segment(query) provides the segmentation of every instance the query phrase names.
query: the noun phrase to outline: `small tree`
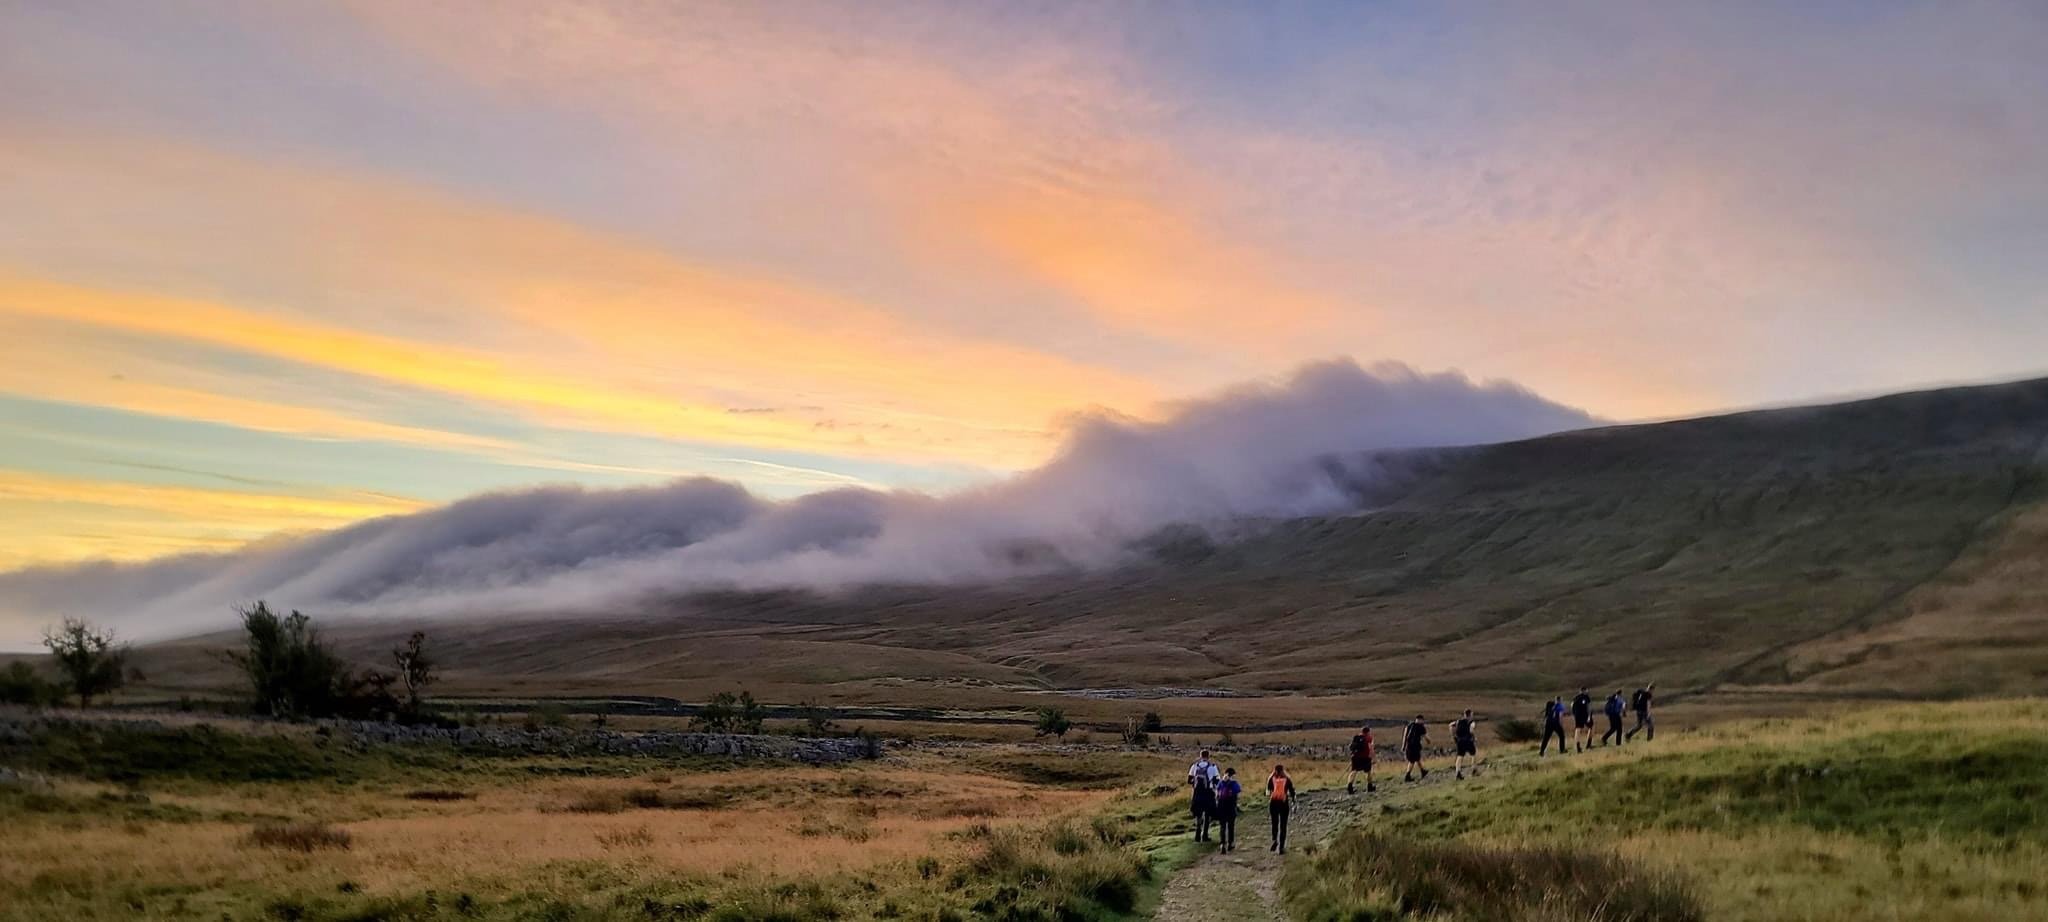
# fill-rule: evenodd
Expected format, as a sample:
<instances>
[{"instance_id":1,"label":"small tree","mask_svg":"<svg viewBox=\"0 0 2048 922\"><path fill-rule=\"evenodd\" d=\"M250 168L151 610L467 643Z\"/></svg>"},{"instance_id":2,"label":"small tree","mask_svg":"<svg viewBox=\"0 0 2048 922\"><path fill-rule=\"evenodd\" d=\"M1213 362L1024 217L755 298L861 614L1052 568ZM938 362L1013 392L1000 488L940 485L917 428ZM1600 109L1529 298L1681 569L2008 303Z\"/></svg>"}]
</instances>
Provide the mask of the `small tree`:
<instances>
[{"instance_id":1,"label":"small tree","mask_svg":"<svg viewBox=\"0 0 2048 922\"><path fill-rule=\"evenodd\" d=\"M97 629L82 619L66 618L60 628L44 632L44 642L64 675L69 691L78 695L81 707L89 707L92 696L111 692L125 685L128 648L124 645L117 645L112 632Z\"/></svg>"},{"instance_id":2,"label":"small tree","mask_svg":"<svg viewBox=\"0 0 2048 922\"><path fill-rule=\"evenodd\" d=\"M762 732L766 714L764 707L758 703L749 691L742 691L738 695L734 726L739 733L758 734Z\"/></svg>"},{"instance_id":3,"label":"small tree","mask_svg":"<svg viewBox=\"0 0 2048 922\"><path fill-rule=\"evenodd\" d=\"M736 718L737 698L732 692L718 692L698 712L691 721L693 727L706 732L719 733L731 732Z\"/></svg>"},{"instance_id":4,"label":"small tree","mask_svg":"<svg viewBox=\"0 0 2048 922\"><path fill-rule=\"evenodd\" d=\"M424 632L415 630L406 644L393 650L394 662L397 668L397 678L404 690L403 708L406 713L416 715L422 712L425 689L437 679L434 673L435 663L426 650Z\"/></svg>"},{"instance_id":5,"label":"small tree","mask_svg":"<svg viewBox=\"0 0 2048 922\"><path fill-rule=\"evenodd\" d=\"M1150 733L1145 728L1144 720L1139 716L1133 715L1127 717L1121 732L1122 739L1127 745L1140 746L1146 746L1150 740Z\"/></svg>"},{"instance_id":6,"label":"small tree","mask_svg":"<svg viewBox=\"0 0 2048 922\"><path fill-rule=\"evenodd\" d=\"M1163 719L1157 711L1148 711L1142 717L1142 729L1149 733L1157 733L1163 730Z\"/></svg>"},{"instance_id":7,"label":"small tree","mask_svg":"<svg viewBox=\"0 0 2048 922\"><path fill-rule=\"evenodd\" d=\"M814 736L826 736L835 730L837 713L835 709L812 700L808 700L801 703L800 707L803 713L808 732Z\"/></svg>"},{"instance_id":8,"label":"small tree","mask_svg":"<svg viewBox=\"0 0 2048 922\"><path fill-rule=\"evenodd\" d=\"M1062 740L1072 725L1063 710L1057 707L1044 707L1039 710L1037 715L1036 736L1052 735Z\"/></svg>"}]
</instances>

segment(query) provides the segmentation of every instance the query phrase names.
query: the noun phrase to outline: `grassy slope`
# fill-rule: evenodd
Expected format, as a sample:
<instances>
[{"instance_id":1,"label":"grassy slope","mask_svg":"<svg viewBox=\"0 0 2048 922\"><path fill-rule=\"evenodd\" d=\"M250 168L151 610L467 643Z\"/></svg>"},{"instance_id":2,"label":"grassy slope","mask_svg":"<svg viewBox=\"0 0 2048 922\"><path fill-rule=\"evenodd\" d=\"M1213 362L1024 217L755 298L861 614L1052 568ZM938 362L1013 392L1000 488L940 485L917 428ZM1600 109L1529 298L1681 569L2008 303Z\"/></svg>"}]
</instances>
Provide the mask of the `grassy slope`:
<instances>
[{"instance_id":1,"label":"grassy slope","mask_svg":"<svg viewBox=\"0 0 2048 922\"><path fill-rule=\"evenodd\" d=\"M1624 750L1547 761L1529 770L1501 773L1482 783L1445 791L1364 821L1347 836L1381 835L1395 841L1447 847L1558 847L1595 856L1614 854L1649 874L1679 874L1705 903L1707 918L1775 920L1952 919L2048 919L2048 889L2038 874L2048 861L2048 702L2033 701L1887 707L1841 717L1727 725ZM1314 918L1345 918L1362 907L1398 905L1399 877L1362 875L1356 842L1291 869L1286 885L1297 913Z\"/></svg>"},{"instance_id":2,"label":"grassy slope","mask_svg":"<svg viewBox=\"0 0 2048 922\"><path fill-rule=\"evenodd\" d=\"M1028 688L1213 684L1264 690L1366 689L1394 697L1508 699L1579 685L1659 680L1669 690L1749 688L1852 696L2034 693L2048 669L2048 600L2038 589L2048 501L2048 380L1903 395L1856 403L1600 430L1414 457L1372 487L1375 513L1274 523L1243 541L1219 545L1197 535L1165 534L1152 544L1157 561L1106 575L1061 577L999 588L882 588L830 600L783 592L681 599L660 615L435 628L452 690L522 693L628 691L694 697L742 683L777 701L821 693L849 701L939 702L962 707L1029 706ZM145 670L165 684L221 682L220 665L196 645L151 650ZM409 625L339 630L346 648L375 662ZM1892 666L1901 648L1915 650L1909 669Z\"/></svg>"}]
</instances>

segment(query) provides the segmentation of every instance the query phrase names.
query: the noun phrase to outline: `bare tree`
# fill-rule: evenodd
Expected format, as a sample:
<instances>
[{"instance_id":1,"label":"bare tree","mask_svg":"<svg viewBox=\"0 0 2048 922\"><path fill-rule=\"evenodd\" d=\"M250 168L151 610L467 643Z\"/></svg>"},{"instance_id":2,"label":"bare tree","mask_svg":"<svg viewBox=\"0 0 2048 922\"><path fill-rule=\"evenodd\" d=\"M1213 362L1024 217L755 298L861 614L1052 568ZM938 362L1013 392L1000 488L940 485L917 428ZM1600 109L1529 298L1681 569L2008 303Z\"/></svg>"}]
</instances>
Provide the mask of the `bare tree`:
<instances>
[{"instance_id":1,"label":"bare tree","mask_svg":"<svg viewBox=\"0 0 2048 922\"><path fill-rule=\"evenodd\" d=\"M405 645L393 650L394 661L405 693L404 707L408 713L417 714L421 712L425 689L438 678L434 675L435 663L426 650L424 631L414 631Z\"/></svg>"},{"instance_id":2,"label":"bare tree","mask_svg":"<svg viewBox=\"0 0 2048 922\"><path fill-rule=\"evenodd\" d=\"M125 666L129 651L126 645L117 644L111 630L98 629L82 619L65 618L60 628L45 631L44 642L64 675L70 691L78 695L81 707L89 707L92 696L111 692L123 686L126 680Z\"/></svg>"}]
</instances>

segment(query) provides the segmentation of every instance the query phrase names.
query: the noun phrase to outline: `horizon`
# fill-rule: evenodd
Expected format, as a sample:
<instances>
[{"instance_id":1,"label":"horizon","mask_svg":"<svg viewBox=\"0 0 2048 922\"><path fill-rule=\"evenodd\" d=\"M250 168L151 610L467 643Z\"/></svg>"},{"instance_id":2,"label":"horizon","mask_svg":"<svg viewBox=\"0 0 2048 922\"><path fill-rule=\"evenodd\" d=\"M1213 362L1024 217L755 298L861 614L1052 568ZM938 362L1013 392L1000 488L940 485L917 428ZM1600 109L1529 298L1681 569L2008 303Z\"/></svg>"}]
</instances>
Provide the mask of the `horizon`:
<instances>
[{"instance_id":1,"label":"horizon","mask_svg":"<svg viewBox=\"0 0 2048 922\"><path fill-rule=\"evenodd\" d=\"M2048 81L2048 19L2022 5L1837 4L1644 9L1310 5L1281 11L901 4L752 7L616 2L512 10L472 3L267 8L200 1L136 8L9 5L0 16L0 211L26 216L0 237L0 572L227 552L552 483L615 491L709 476L770 502L859 490L953 498L1033 479L1094 428L1145 433L1250 390L1278 394L1332 362L1509 383L1537 403L1343 383L1377 400L1345 451L1405 446L1433 431L1426 400L1453 400L1461 434L1516 436L1578 415L1607 423L1663 420L2048 375L2048 114L2036 102ZM1208 513L1295 507L1258 491L1282 458L1202 474L1232 499ZM1305 415L1274 442L1329 447Z\"/></svg>"}]
</instances>

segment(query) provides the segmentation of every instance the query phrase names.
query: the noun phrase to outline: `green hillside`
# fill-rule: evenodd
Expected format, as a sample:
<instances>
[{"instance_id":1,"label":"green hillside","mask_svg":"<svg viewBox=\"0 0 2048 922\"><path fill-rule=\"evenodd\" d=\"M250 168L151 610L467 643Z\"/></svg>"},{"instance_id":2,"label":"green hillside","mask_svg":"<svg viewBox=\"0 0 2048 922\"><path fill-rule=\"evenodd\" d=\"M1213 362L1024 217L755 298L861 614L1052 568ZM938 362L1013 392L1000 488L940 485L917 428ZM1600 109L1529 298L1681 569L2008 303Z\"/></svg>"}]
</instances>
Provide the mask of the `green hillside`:
<instances>
[{"instance_id":1,"label":"green hillside","mask_svg":"<svg viewBox=\"0 0 2048 922\"><path fill-rule=\"evenodd\" d=\"M1379 458L1386 475L1357 484L1370 510L1344 516L1257 523L1229 539L1172 529L1144 543L1145 562L1117 570L996 587L877 588L829 598L794 592L706 595L614 617L437 626L453 689L692 694L741 682L794 697L817 685L857 698L1015 704L1007 691L1052 687L1180 686L1517 698L1587 682L1604 687L1655 679L1668 691L1927 696L2040 692L2048 683L2048 467L2048 380L1907 394L1843 404L1593 430L1500 445ZM212 641L157 650L162 676L198 678L219 666L198 652ZM348 627L338 636L366 659L381 657L397 627Z\"/></svg>"}]
</instances>

